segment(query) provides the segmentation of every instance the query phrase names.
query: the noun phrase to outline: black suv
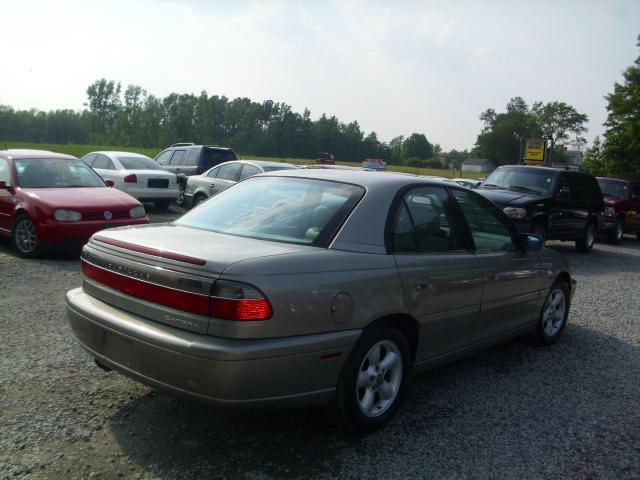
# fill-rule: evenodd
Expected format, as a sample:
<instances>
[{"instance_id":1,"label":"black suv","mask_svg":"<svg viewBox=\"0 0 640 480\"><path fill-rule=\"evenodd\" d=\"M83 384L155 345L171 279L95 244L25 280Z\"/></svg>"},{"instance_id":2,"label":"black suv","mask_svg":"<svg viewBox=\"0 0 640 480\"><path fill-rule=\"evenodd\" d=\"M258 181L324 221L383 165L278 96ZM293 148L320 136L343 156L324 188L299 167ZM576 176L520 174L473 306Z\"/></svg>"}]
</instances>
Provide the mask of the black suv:
<instances>
[{"instance_id":1,"label":"black suv","mask_svg":"<svg viewBox=\"0 0 640 480\"><path fill-rule=\"evenodd\" d=\"M165 170L175 173L180 187L180 194L176 201L178 206L182 206L184 202L184 190L186 186L186 178L193 175L198 175L221 163L238 159L233 149L218 146L198 145L191 143L176 143L162 151L155 157L155 161Z\"/></svg>"},{"instance_id":2,"label":"black suv","mask_svg":"<svg viewBox=\"0 0 640 480\"><path fill-rule=\"evenodd\" d=\"M595 177L582 172L561 168L522 166L503 166L492 172L476 191L494 202L513 220L521 233L532 233L537 235L543 240L575 240L576 250L587 253L592 249L604 208L603 196Z\"/></svg>"}]
</instances>

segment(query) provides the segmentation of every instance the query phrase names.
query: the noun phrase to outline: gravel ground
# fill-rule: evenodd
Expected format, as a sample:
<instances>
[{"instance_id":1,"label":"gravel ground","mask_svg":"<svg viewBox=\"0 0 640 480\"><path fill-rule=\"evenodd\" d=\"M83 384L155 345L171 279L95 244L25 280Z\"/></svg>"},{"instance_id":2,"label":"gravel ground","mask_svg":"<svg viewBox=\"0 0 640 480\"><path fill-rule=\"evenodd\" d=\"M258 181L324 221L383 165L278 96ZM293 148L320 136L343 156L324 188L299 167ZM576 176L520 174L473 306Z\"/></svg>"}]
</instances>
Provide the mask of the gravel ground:
<instances>
[{"instance_id":1,"label":"gravel ground","mask_svg":"<svg viewBox=\"0 0 640 480\"><path fill-rule=\"evenodd\" d=\"M76 343L65 319L63 293L81 284L78 258L66 257L26 260L16 257L8 241L0 240L0 478L250 478L462 478L640 478L640 242L629 236L621 246L598 244L592 255L577 254L571 246L555 242L550 245L569 259L579 284L565 337L551 348L533 348L519 339L417 377L401 411L385 429L362 439L333 430L316 409L268 413L224 412L149 389L113 372L107 374L97 368ZM165 221L178 216L177 211L152 217L154 221Z\"/></svg>"}]
</instances>

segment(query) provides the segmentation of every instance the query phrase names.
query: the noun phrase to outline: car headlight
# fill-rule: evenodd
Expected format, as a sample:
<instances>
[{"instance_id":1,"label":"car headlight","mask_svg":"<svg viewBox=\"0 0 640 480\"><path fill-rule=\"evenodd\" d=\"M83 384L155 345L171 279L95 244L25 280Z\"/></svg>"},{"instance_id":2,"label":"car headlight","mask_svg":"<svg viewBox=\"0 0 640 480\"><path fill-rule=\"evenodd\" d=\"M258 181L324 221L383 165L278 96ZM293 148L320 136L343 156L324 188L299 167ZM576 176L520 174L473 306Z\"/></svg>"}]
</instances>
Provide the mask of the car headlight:
<instances>
[{"instance_id":1,"label":"car headlight","mask_svg":"<svg viewBox=\"0 0 640 480\"><path fill-rule=\"evenodd\" d=\"M54 214L55 219L62 222L72 222L81 220L82 216L80 212L64 209L57 209Z\"/></svg>"},{"instance_id":2,"label":"car headlight","mask_svg":"<svg viewBox=\"0 0 640 480\"><path fill-rule=\"evenodd\" d=\"M130 216L133 218L137 218L144 217L146 213L144 207L142 206L138 206L133 208L130 210Z\"/></svg>"},{"instance_id":3,"label":"car headlight","mask_svg":"<svg viewBox=\"0 0 640 480\"><path fill-rule=\"evenodd\" d=\"M526 218L527 214L527 213L526 209L522 208L511 207L507 207L503 209L504 213L511 218L517 219L521 219Z\"/></svg>"},{"instance_id":4,"label":"car headlight","mask_svg":"<svg viewBox=\"0 0 640 480\"><path fill-rule=\"evenodd\" d=\"M604 208L604 215L610 217L616 216L615 215L615 211L614 207L608 206Z\"/></svg>"}]
</instances>

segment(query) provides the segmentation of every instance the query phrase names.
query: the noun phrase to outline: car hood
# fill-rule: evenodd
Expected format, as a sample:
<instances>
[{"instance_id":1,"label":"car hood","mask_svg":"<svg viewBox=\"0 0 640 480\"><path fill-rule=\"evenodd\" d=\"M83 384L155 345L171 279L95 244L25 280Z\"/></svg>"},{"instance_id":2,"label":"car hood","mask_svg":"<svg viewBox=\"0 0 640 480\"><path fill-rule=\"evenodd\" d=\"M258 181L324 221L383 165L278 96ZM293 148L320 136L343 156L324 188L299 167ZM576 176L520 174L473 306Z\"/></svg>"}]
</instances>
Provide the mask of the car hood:
<instances>
[{"instance_id":1,"label":"car hood","mask_svg":"<svg viewBox=\"0 0 640 480\"><path fill-rule=\"evenodd\" d=\"M535 202L551 198L551 195L535 194L502 189L486 189L481 188L474 190L479 193L496 204L502 207L511 206L524 206L529 204Z\"/></svg>"},{"instance_id":2,"label":"car hood","mask_svg":"<svg viewBox=\"0 0 640 480\"><path fill-rule=\"evenodd\" d=\"M21 189L30 198L38 201L52 208L67 208L82 211L88 211L96 209L128 209L141 205L138 201L129 195L114 188L102 187L86 188L41 188Z\"/></svg>"},{"instance_id":3,"label":"car hood","mask_svg":"<svg viewBox=\"0 0 640 480\"><path fill-rule=\"evenodd\" d=\"M209 272L219 274L231 265L235 263L257 258L319 250L321 247L314 247L261 240L254 239L218 233L200 229L168 223L111 229L95 234L101 247L111 249L114 244L109 245L100 239L104 239L108 242L114 240L121 245L124 241L128 255L143 256L149 262L149 257L144 254L145 249L177 255L205 261L206 264L197 268ZM172 262L160 253L157 262Z\"/></svg>"}]
</instances>

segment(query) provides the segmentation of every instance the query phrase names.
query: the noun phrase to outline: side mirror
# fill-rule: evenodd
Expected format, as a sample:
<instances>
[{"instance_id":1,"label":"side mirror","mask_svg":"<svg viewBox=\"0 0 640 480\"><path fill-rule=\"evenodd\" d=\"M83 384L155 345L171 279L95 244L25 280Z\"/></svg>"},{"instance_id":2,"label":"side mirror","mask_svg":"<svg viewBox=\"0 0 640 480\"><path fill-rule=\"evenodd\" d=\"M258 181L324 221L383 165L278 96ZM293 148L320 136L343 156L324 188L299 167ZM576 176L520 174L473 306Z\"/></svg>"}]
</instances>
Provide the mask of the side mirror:
<instances>
[{"instance_id":1,"label":"side mirror","mask_svg":"<svg viewBox=\"0 0 640 480\"><path fill-rule=\"evenodd\" d=\"M561 188L558 193L557 198L560 199L569 199L571 198L571 194L569 189L567 188Z\"/></svg>"},{"instance_id":2,"label":"side mirror","mask_svg":"<svg viewBox=\"0 0 640 480\"><path fill-rule=\"evenodd\" d=\"M522 241L525 251L539 251L542 249L543 245L542 241L540 237L534 234L523 234L522 237Z\"/></svg>"},{"instance_id":3,"label":"side mirror","mask_svg":"<svg viewBox=\"0 0 640 480\"><path fill-rule=\"evenodd\" d=\"M11 193L15 192L14 191L12 186L10 185L8 185L6 181L2 180L1 182L0 180L0 190L5 190L10 192Z\"/></svg>"},{"instance_id":4,"label":"side mirror","mask_svg":"<svg viewBox=\"0 0 640 480\"><path fill-rule=\"evenodd\" d=\"M111 180L105 180L105 184L109 187L114 187L114 182Z\"/></svg>"}]
</instances>

